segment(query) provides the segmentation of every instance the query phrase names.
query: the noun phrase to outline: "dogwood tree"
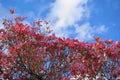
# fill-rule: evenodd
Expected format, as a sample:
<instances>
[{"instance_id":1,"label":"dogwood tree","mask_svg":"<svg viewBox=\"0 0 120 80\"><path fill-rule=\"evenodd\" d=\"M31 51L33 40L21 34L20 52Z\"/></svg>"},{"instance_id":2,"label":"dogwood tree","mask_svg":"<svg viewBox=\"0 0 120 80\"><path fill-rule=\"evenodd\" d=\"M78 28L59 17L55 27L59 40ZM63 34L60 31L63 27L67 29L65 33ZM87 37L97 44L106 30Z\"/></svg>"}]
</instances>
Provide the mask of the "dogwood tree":
<instances>
[{"instance_id":1,"label":"dogwood tree","mask_svg":"<svg viewBox=\"0 0 120 80\"><path fill-rule=\"evenodd\" d=\"M115 79L119 74L120 76L120 42L116 41L108 40L102 40L98 37L93 37L95 38L95 42L94 43L86 42L81 42L77 40L68 38L64 38L56 37L55 34L51 33L52 29L51 31L48 24L48 21L44 21L38 20L33 23L33 25L29 25L22 22L26 17L15 17L14 20L15 21L11 20L4 19L3 22L4 28L0 30L0 77L6 80L68 80L73 78L71 77L79 77L76 79L80 80L84 79L86 77L90 79L90 80L95 79L96 79L100 80L104 78L109 79ZM11 15L12 14L16 13L15 12L14 10L10 10Z\"/></svg>"}]
</instances>

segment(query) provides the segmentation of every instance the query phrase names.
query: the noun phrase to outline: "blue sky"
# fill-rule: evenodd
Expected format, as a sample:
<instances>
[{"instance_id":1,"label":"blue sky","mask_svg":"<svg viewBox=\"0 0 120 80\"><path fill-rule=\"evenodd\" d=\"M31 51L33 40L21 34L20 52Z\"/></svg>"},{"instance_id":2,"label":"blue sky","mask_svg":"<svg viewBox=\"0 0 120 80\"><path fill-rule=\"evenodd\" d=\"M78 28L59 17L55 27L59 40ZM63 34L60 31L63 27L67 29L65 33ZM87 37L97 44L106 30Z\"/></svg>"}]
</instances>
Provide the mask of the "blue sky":
<instances>
[{"instance_id":1,"label":"blue sky","mask_svg":"<svg viewBox=\"0 0 120 80\"><path fill-rule=\"evenodd\" d=\"M112 39L116 41L120 41L120 0L0 0L0 22L2 22L2 18L8 18L12 16L10 15L9 14L9 9L13 8L15 9L17 13L16 15L28 16L27 17L29 18L25 21L28 23L31 22L40 18L40 19L45 20L49 20L50 22L51 29L53 29L55 34L60 37L68 37L78 39L81 41L91 41L93 40L93 36L99 36L103 39ZM2 24L0 24L1 29L2 28Z\"/></svg>"}]
</instances>

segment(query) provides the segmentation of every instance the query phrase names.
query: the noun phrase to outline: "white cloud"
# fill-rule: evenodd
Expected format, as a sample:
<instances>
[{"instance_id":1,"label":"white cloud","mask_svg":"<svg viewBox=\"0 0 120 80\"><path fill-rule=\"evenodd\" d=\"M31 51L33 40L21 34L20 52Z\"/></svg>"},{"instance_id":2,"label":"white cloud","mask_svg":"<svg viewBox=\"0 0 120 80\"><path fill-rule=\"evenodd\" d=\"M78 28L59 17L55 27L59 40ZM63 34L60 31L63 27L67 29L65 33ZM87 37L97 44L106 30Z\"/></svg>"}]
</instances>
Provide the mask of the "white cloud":
<instances>
[{"instance_id":1,"label":"white cloud","mask_svg":"<svg viewBox=\"0 0 120 80\"><path fill-rule=\"evenodd\" d=\"M94 26L92 27L89 22L85 23L84 23L81 25L77 24L78 22L88 18L90 17L90 10L88 4L87 6L88 0L56 0L54 1L56 2L52 3L50 13L48 13L49 20L51 20L52 26L52 28L57 36L62 37L69 37L71 35L76 34L78 35L74 37L80 40L84 40L88 39L88 40L92 39L93 35L98 32L99 33L101 33L105 31L106 30L106 26L102 25L104 26L98 26L100 27ZM73 30L69 30L69 27L70 29L72 25L72 29L75 29Z\"/></svg>"},{"instance_id":2,"label":"white cloud","mask_svg":"<svg viewBox=\"0 0 120 80\"><path fill-rule=\"evenodd\" d=\"M54 28L52 28L55 32L57 36L64 37L62 36L67 37L69 36L69 31L67 31L67 29L69 26L73 26L76 22L82 20L82 19L85 15L84 14L86 11L85 5L87 4L87 0L56 0L52 5L52 7L50 13L48 14L49 18L52 22L53 24L54 22L53 27Z\"/></svg>"},{"instance_id":3,"label":"white cloud","mask_svg":"<svg viewBox=\"0 0 120 80\"><path fill-rule=\"evenodd\" d=\"M75 38L80 40L80 41L93 39L93 36L95 36L95 34L99 34L104 32L108 30L107 29L105 25L97 26L91 26L90 23L87 22L83 24L79 26L80 25L75 25L75 33L77 34Z\"/></svg>"},{"instance_id":4,"label":"white cloud","mask_svg":"<svg viewBox=\"0 0 120 80\"><path fill-rule=\"evenodd\" d=\"M50 14L49 13L50 19L51 19L56 22L55 23L54 25L58 27L66 27L74 24L78 21L81 20L84 15L83 13L87 12L85 10L85 6L84 6L87 2L87 0L57 0L52 4L52 8Z\"/></svg>"},{"instance_id":5,"label":"white cloud","mask_svg":"<svg viewBox=\"0 0 120 80\"><path fill-rule=\"evenodd\" d=\"M97 29L96 27L96 31L99 35L100 34L107 31L109 29L104 25L99 26Z\"/></svg>"},{"instance_id":6,"label":"white cloud","mask_svg":"<svg viewBox=\"0 0 120 80\"><path fill-rule=\"evenodd\" d=\"M86 23L80 26L78 25L75 26L75 33L77 33L76 39L83 40L87 39L91 39L93 36L94 31L91 29L93 29L90 25L89 23Z\"/></svg>"}]
</instances>

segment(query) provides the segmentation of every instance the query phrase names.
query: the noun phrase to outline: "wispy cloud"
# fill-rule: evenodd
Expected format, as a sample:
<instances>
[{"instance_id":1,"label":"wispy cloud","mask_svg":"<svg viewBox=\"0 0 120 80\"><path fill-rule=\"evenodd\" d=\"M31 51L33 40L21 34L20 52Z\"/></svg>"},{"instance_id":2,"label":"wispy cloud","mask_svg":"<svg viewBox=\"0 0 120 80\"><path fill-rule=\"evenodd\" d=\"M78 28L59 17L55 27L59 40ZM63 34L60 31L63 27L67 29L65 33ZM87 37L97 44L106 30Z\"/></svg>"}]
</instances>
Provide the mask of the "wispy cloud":
<instances>
[{"instance_id":1,"label":"wispy cloud","mask_svg":"<svg viewBox=\"0 0 120 80\"><path fill-rule=\"evenodd\" d=\"M78 21L81 20L84 15L85 11L86 12L85 8L85 4L87 4L87 0L57 0L52 4L52 8L50 14L49 13L50 18L52 18L54 22L55 20L55 25L58 27L65 27L66 25L66 27L74 24Z\"/></svg>"},{"instance_id":2,"label":"wispy cloud","mask_svg":"<svg viewBox=\"0 0 120 80\"><path fill-rule=\"evenodd\" d=\"M74 37L80 40L82 40L91 39L93 35L97 32L99 32L100 33L105 31L107 29L105 29L106 27L105 26L101 26L96 28L91 26L89 22L86 22L81 25L78 24L78 22L82 21L90 16L90 10L88 4L87 6L88 0L56 0L54 1L56 2L52 3L51 8L51 10L49 14L48 15L49 18L52 22L52 26L53 26L52 28L56 34L57 36L64 37L69 37L71 35L76 34L78 35ZM75 30L70 30L69 28L74 29ZM93 30L96 29L95 31ZM72 28L71 27L72 25ZM80 37L82 38L79 38Z\"/></svg>"},{"instance_id":3,"label":"wispy cloud","mask_svg":"<svg viewBox=\"0 0 120 80\"><path fill-rule=\"evenodd\" d=\"M79 26L80 25L75 25L75 33L77 34L75 38L80 40L82 41L85 40L89 40L94 38L92 37L96 34L100 34L107 31L107 29L105 25L95 26L91 26L90 23L87 22L83 24Z\"/></svg>"}]
</instances>

